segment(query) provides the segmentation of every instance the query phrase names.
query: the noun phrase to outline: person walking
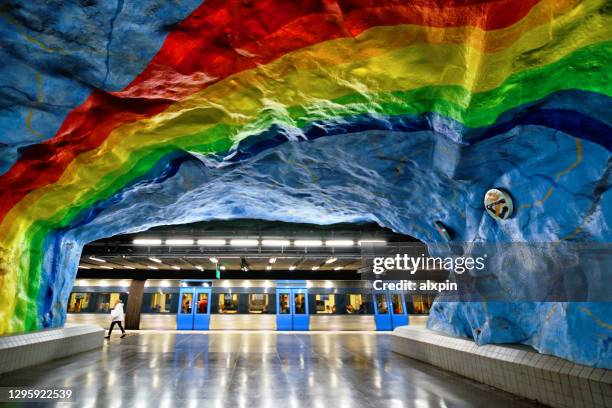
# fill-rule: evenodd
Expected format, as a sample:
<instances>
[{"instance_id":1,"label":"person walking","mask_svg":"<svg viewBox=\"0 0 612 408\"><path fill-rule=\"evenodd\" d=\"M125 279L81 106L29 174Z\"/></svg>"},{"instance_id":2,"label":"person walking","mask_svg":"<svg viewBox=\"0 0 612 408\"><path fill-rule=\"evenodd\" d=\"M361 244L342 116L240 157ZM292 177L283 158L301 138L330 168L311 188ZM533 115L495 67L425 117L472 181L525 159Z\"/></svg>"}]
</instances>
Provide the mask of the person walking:
<instances>
[{"instance_id":1,"label":"person walking","mask_svg":"<svg viewBox=\"0 0 612 408\"><path fill-rule=\"evenodd\" d=\"M108 335L104 338L110 339L111 334L115 324L118 325L122 332L121 338L125 337L126 335L125 331L121 323L125 320L125 315L123 306L123 302L120 298L115 305L111 312L111 316L112 320L109 330Z\"/></svg>"}]
</instances>

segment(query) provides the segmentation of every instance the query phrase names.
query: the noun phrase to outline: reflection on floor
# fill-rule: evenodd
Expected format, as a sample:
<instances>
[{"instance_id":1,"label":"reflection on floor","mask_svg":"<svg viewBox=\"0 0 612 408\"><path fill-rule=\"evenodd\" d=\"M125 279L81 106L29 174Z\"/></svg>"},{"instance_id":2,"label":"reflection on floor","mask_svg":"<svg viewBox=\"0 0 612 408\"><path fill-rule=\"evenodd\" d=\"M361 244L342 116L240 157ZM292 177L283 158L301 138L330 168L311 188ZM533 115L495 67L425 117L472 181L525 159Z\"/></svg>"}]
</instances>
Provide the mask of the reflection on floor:
<instances>
[{"instance_id":1,"label":"reflection on floor","mask_svg":"<svg viewBox=\"0 0 612 408\"><path fill-rule=\"evenodd\" d=\"M320 407L329 408L352 407L512 407L532 406L525 401L390 352L391 338L390 334L362 333L295 333L249 332L178 333L140 332L121 339L114 339L101 350L89 352L31 369L26 369L0 376L0 386L61 387L73 388L76 398L73 405L82 407L97 406L122 407L147 406L163 407L186 406L209 407Z\"/></svg>"}]
</instances>

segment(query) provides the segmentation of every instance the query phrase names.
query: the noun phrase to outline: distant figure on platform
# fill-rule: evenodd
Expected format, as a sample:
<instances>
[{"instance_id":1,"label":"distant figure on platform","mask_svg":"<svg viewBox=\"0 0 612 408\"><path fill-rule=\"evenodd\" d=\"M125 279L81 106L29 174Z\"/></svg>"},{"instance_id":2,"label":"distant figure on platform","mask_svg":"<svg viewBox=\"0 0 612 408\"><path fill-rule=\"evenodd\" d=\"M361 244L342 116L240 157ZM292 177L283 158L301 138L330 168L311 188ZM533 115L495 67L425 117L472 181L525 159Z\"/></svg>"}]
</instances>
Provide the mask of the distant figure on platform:
<instances>
[{"instance_id":1,"label":"distant figure on platform","mask_svg":"<svg viewBox=\"0 0 612 408\"><path fill-rule=\"evenodd\" d=\"M115 324L118 325L122 332L121 338L125 337L126 335L125 331L121 323L125 320L125 315L123 306L123 302L120 298L115 305L115 306L111 312L111 316L112 320L109 330L108 335L104 338L110 339L111 334Z\"/></svg>"}]
</instances>

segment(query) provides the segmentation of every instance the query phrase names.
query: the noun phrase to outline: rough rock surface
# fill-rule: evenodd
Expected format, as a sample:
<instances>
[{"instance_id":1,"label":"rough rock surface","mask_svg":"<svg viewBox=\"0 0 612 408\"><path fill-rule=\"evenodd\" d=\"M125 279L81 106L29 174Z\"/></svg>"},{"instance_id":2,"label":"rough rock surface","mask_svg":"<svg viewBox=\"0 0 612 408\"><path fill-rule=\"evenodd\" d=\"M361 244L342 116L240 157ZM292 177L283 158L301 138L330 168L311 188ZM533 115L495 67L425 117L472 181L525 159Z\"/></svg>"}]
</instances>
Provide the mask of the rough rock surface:
<instances>
[{"instance_id":1,"label":"rough rock surface","mask_svg":"<svg viewBox=\"0 0 612 408\"><path fill-rule=\"evenodd\" d=\"M610 12L603 1L514 1L510 13L507 2L431 1L372 10L368 2L238 2L102 2L26 2L7 6L0 23L2 65L0 69L0 187L3 197L0 231L0 333L62 325L82 246L96 239L159 225L217 219L254 218L317 223L372 221L430 243L440 241L431 221L441 220L454 231L454 242L611 242L610 178L611 164ZM581 363L612 368L612 303L587 301L579 303L457 303L436 301L428 326L456 335L472 337L480 343L516 342ZM505 187L515 199L516 215L500 223L486 216L481 199L490 187ZM499 270L494 279L509 290L537 289L526 268Z\"/></svg>"}]
</instances>

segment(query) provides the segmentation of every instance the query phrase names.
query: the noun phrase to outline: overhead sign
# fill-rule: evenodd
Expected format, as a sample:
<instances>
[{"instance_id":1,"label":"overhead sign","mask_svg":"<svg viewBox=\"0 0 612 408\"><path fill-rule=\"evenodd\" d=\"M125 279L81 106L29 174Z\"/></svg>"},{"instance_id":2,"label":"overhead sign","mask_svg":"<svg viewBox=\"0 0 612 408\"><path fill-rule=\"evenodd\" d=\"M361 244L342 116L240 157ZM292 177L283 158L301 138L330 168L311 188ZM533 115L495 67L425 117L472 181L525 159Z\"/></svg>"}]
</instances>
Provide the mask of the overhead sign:
<instances>
[{"instance_id":1,"label":"overhead sign","mask_svg":"<svg viewBox=\"0 0 612 408\"><path fill-rule=\"evenodd\" d=\"M486 194L484 198L484 205L487 212L490 216L497 220L505 220L511 217L514 209L513 201L510 194L500 189L490 189Z\"/></svg>"}]
</instances>

